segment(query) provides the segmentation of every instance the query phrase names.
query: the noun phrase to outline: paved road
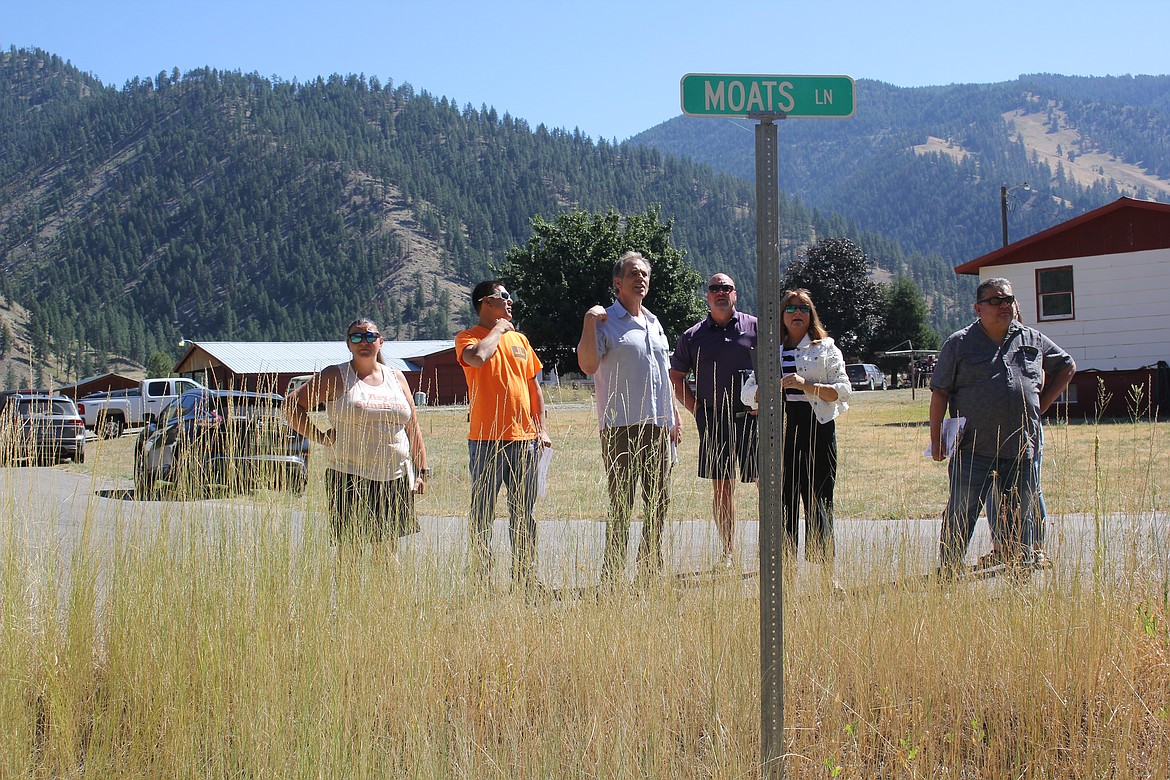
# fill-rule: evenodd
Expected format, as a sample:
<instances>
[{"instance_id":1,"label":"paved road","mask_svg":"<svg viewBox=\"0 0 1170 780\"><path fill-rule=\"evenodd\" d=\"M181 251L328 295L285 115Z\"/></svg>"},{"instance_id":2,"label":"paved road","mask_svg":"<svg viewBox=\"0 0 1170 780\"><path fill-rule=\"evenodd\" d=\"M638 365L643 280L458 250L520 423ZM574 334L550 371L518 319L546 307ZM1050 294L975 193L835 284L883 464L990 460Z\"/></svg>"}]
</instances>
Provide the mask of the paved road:
<instances>
[{"instance_id":1,"label":"paved road","mask_svg":"<svg viewBox=\"0 0 1170 780\"><path fill-rule=\"evenodd\" d=\"M189 522L208 529L255 526L271 519L271 511L250 500L248 496L192 502L134 501L131 484L49 467L0 468L0 561L9 544L18 543L42 571L52 566L65 573L78 542L87 534L97 550L112 551L116 528L127 534L155 534L165 519L174 528ZM926 571L937 557L938 520L839 520L837 526L837 577L847 585L885 577L874 571ZM590 584L596 580L604 534L603 523L577 520L561 521L544 520L539 523L538 544L542 580L553 586ZM1137 561L1137 569L1157 578L1170 577L1166 514L1153 513L1136 517L1110 517L1103 522L1109 540L1108 555L1114 562ZM694 571L712 566L719 550L712 523L706 520L669 522L665 543L668 568L677 571ZM423 531L403 544L403 555L426 555L459 568L466 549L464 518L423 517ZM1062 565L1090 569L1096 525L1090 516L1068 515L1054 519L1049 535L1049 549ZM741 563L745 569L757 568L757 522L739 524ZM288 507L278 520L300 540L307 516L315 524L324 524L321 514ZM507 521L497 520L493 537L499 572L507 572ZM980 523L968 559L991 548L985 523ZM641 528L636 522L630 536L636 540Z\"/></svg>"}]
</instances>

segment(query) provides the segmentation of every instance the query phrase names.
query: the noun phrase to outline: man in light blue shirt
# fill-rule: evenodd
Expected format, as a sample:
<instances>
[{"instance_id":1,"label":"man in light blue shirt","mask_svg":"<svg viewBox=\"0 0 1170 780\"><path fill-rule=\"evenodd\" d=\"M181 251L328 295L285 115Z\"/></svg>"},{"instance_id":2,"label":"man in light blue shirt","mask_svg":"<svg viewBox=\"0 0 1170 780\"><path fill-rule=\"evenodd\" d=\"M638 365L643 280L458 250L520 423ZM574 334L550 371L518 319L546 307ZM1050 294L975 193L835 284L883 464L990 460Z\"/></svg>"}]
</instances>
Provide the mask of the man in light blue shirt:
<instances>
[{"instance_id":1,"label":"man in light blue shirt","mask_svg":"<svg viewBox=\"0 0 1170 780\"><path fill-rule=\"evenodd\" d=\"M615 263L613 276L617 299L609 308L597 304L586 312L577 357L583 373L593 375L602 447L610 499L602 582L612 582L622 574L637 482L641 483L645 517L637 561L640 573L659 570L662 564L661 533L669 503L671 456L668 440L677 445L681 438L681 420L675 405L669 375L669 342L657 318L641 304L649 290L651 268L648 262L639 252L627 252Z\"/></svg>"}]
</instances>

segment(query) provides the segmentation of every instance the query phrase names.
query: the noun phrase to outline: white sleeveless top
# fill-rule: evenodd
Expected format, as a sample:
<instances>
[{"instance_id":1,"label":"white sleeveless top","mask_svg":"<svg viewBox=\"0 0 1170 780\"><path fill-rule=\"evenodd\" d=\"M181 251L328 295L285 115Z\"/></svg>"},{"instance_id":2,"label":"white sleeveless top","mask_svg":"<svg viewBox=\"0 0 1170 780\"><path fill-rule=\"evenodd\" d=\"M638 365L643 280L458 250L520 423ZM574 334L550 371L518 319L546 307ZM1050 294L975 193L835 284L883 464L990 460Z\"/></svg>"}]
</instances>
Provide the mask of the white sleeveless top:
<instances>
[{"instance_id":1,"label":"white sleeveless top","mask_svg":"<svg viewBox=\"0 0 1170 780\"><path fill-rule=\"evenodd\" d=\"M406 475L410 458L410 449L405 427L411 415L409 403L394 372L386 366L382 366L383 382L379 385L370 385L360 380L348 362L338 365L344 390L337 398L325 404L325 411L336 433L335 443L324 450L326 468L376 481L393 481Z\"/></svg>"}]
</instances>

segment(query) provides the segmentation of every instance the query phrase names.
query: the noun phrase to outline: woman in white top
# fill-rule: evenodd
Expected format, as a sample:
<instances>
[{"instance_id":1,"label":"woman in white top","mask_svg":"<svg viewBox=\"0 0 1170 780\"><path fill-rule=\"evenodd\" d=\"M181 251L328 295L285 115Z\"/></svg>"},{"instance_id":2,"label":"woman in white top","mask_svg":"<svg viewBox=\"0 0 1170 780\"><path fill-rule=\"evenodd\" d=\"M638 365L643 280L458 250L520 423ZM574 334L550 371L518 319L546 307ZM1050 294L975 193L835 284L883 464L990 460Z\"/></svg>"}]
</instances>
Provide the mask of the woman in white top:
<instances>
[{"instance_id":1,"label":"woman in white top","mask_svg":"<svg viewBox=\"0 0 1170 780\"><path fill-rule=\"evenodd\" d=\"M428 470L426 452L409 386L402 372L384 365L380 355L383 339L374 322L365 318L353 321L347 329L346 342L352 357L348 362L326 368L288 396L284 411L292 427L325 448L326 478L331 528L335 542L388 542L393 550L399 537L419 531L413 493L424 493ZM322 431L314 423L307 412L323 404L332 428Z\"/></svg>"},{"instance_id":2,"label":"woman in white top","mask_svg":"<svg viewBox=\"0 0 1170 780\"><path fill-rule=\"evenodd\" d=\"M792 554L796 553L798 538L798 519L801 502L805 509L806 560L831 565L833 558L833 499L837 464L835 419L848 408L851 385L846 373L843 356L823 327L807 289L785 291L781 303L782 370L783 406L785 415L782 496L785 548Z\"/></svg>"}]
</instances>

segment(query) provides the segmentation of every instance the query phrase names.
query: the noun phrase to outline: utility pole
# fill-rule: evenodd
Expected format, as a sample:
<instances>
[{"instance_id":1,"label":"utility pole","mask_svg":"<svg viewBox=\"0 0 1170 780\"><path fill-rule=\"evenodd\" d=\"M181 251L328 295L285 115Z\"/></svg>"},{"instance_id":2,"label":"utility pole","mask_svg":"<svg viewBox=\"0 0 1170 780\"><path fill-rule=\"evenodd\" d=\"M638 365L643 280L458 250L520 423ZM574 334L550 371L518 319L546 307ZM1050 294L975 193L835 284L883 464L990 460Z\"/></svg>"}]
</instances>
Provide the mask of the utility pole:
<instances>
[{"instance_id":1,"label":"utility pole","mask_svg":"<svg viewBox=\"0 0 1170 780\"><path fill-rule=\"evenodd\" d=\"M1007 193L1008 191L1006 186L1000 186L1000 193L1001 215L1002 237L1002 246L1006 247L1009 243L1008 238L1007 215Z\"/></svg>"},{"instance_id":2,"label":"utility pole","mask_svg":"<svg viewBox=\"0 0 1170 780\"><path fill-rule=\"evenodd\" d=\"M1022 188L1027 192L1030 188L1028 184L1025 182L1011 187L1003 186L1000 187L1000 198L1001 216L1002 238L1002 246L1007 246L1009 242L1008 233L1008 224L1007 220L1008 202L1007 197L1009 192Z\"/></svg>"}]
</instances>

